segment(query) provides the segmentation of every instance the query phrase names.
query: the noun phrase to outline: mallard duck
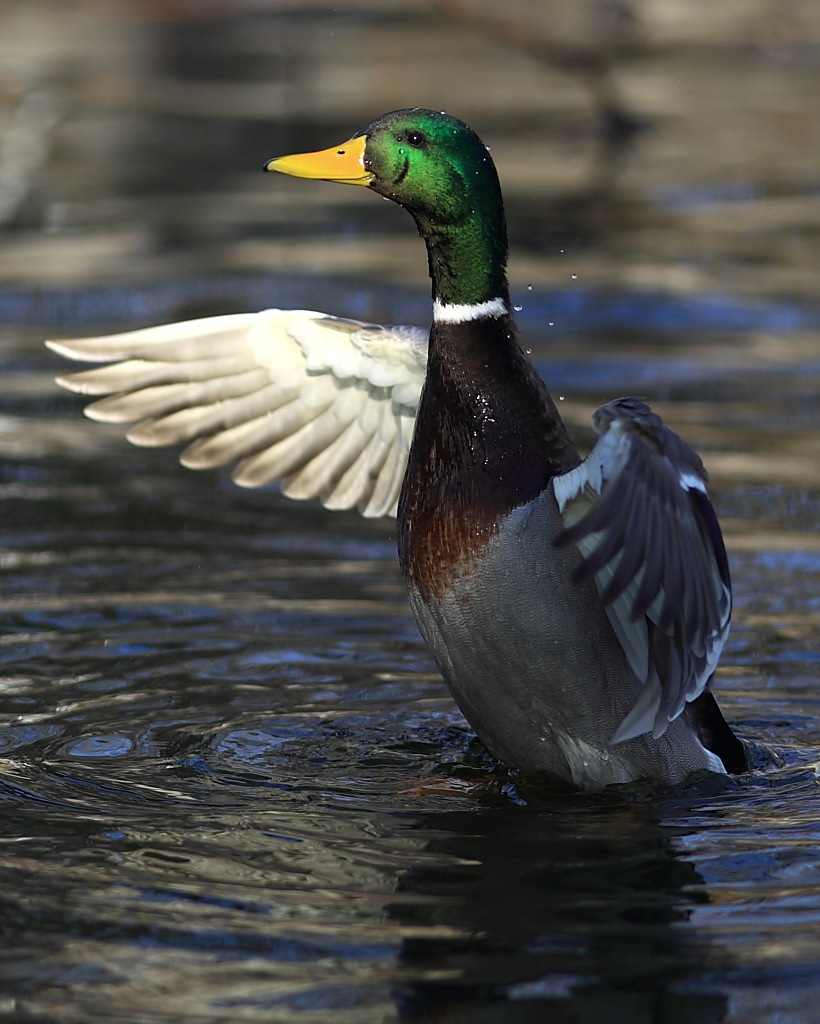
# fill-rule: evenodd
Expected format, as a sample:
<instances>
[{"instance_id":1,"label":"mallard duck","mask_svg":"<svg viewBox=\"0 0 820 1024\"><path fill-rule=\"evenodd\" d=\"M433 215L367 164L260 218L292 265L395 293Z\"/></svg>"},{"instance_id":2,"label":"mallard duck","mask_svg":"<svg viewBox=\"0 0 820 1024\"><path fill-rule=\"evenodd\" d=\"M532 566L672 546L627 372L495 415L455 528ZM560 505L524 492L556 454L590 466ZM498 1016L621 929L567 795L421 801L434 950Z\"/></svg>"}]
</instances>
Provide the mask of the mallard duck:
<instances>
[{"instance_id":1,"label":"mallard duck","mask_svg":"<svg viewBox=\"0 0 820 1024\"><path fill-rule=\"evenodd\" d=\"M357 507L367 516L397 514L399 560L417 624L454 698L486 747L501 761L525 772L546 772L587 790L646 778L675 784L699 772L740 772L747 766L744 746L726 724L709 686L730 626L731 590L726 554L699 456L638 398L621 398L605 405L593 415L599 441L582 461L546 387L519 343L506 280L507 236L500 185L488 149L466 124L442 112L411 108L382 116L348 141L327 150L272 159L264 168L298 177L365 186L408 210L427 246L433 305L432 330L371 325L314 312L277 310L197 320L106 337L48 343L57 352L79 360L120 362L58 379L63 386L87 394L112 394L85 410L92 419L139 423L127 436L141 446L188 442L180 461L198 469L238 461L235 480L250 487L281 479L286 496L319 499L329 508Z\"/></svg>"}]
</instances>

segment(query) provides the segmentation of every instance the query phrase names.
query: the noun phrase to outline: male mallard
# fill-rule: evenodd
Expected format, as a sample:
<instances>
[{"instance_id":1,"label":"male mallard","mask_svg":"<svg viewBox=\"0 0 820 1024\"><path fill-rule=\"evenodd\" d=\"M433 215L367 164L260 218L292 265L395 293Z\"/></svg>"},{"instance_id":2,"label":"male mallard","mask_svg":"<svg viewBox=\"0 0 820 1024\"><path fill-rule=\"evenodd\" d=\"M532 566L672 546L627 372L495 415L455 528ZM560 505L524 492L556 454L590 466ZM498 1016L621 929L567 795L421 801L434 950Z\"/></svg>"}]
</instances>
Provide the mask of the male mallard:
<instances>
[{"instance_id":1,"label":"male mallard","mask_svg":"<svg viewBox=\"0 0 820 1024\"><path fill-rule=\"evenodd\" d=\"M496 172L486 147L468 126L444 113L414 108L389 113L337 148L271 160L265 168L296 176L366 186L409 210L427 246L434 318L429 339L413 328L383 328L298 310L218 317L103 338L49 343L56 351L86 361L126 361L60 379L64 386L86 394L116 394L87 408L92 418L117 422L141 421L128 438L146 446L188 441L181 462L200 469L240 459L235 479L250 487L281 478L287 496L318 497L330 508L358 506L366 516L397 512L399 557L416 620L449 688L478 735L497 757L521 770L549 772L586 789L648 777L673 784L698 771L735 772L746 768L745 753L707 689L729 630L731 598L727 559L699 457L638 398L619 399L599 408L593 420L601 439L582 462L543 382L517 342L505 271L508 249L503 204Z\"/></svg>"}]
</instances>

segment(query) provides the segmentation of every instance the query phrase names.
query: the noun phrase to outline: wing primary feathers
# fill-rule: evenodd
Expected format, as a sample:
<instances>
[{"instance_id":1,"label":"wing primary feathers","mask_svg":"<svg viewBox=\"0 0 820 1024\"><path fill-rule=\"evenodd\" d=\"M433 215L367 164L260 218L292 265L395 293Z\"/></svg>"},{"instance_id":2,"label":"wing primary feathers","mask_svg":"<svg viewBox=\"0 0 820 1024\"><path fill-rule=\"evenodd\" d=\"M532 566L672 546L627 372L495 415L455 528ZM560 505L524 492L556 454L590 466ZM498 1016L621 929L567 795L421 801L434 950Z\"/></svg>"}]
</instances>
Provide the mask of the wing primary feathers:
<instances>
[{"instance_id":1,"label":"wing primary feathers","mask_svg":"<svg viewBox=\"0 0 820 1024\"><path fill-rule=\"evenodd\" d=\"M108 422L137 423L126 436L135 444L158 446L188 442L179 460L189 468L204 469L235 462L234 480L245 486L260 486L280 480L287 496L319 499L329 508L359 507L367 516L394 514L409 452L413 425L426 370L427 332L408 327L384 327L310 311L269 309L255 314L240 314L171 324L104 337L48 342L53 351L77 360L109 364L58 378L60 384L81 394L109 396L86 407L88 416Z\"/></svg>"}]
</instances>

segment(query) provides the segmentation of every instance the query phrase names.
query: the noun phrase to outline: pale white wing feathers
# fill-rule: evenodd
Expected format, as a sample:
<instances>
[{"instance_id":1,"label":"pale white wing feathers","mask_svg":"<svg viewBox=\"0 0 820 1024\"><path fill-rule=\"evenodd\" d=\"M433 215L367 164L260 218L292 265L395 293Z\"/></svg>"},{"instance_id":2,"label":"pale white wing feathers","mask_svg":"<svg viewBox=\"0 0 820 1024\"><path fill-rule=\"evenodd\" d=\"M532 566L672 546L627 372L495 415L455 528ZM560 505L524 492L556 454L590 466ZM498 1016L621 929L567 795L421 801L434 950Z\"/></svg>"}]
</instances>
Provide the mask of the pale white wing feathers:
<instances>
[{"instance_id":1,"label":"pale white wing feathers","mask_svg":"<svg viewBox=\"0 0 820 1024\"><path fill-rule=\"evenodd\" d=\"M166 325L111 336L47 342L54 351L77 360L113 364L57 378L61 386L86 395L111 395L86 407L88 417L108 423L137 423L126 435L135 445L152 446L188 443L179 460L190 468L204 469L236 462L234 481L245 486L259 486L281 480L283 493L292 498L319 498L328 509L357 507L366 517L395 514L426 367L427 332L411 327L383 327L309 311L271 309L258 313L229 315Z\"/></svg>"},{"instance_id":2,"label":"pale white wing feathers","mask_svg":"<svg viewBox=\"0 0 820 1024\"><path fill-rule=\"evenodd\" d=\"M618 641L643 688L635 706L613 735L613 742L621 742L650 731L657 739L690 702L701 694L711 678L728 634L731 614L731 589L725 550L715 514L706 496L706 475L699 457L639 399L627 398L609 403L597 411L593 420L601 437L587 459L574 469L552 480L554 492L567 529L555 540L558 545L575 544L585 559L583 574L593 578Z\"/></svg>"}]
</instances>

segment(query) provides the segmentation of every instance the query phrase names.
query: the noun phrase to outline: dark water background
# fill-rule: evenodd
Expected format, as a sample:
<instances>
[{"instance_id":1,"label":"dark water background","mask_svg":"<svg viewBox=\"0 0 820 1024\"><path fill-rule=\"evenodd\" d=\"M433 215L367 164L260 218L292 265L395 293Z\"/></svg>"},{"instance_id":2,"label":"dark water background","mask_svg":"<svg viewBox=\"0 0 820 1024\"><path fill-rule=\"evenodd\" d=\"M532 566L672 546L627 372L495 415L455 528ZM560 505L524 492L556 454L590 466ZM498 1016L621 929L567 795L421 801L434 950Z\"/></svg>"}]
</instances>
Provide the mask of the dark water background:
<instances>
[{"instance_id":1,"label":"dark water background","mask_svg":"<svg viewBox=\"0 0 820 1024\"><path fill-rule=\"evenodd\" d=\"M51 1022L382 1022L795 1022L820 1021L820 706L819 702L820 264L820 15L811 3L483 2L372 0L339 5L213 0L11 0L0 7L0 344L3 368L0 570L0 1020ZM535 357L581 442L589 442L589 412L616 394L642 393L704 454L728 543L736 596L735 624L717 682L722 707L740 734L770 751L747 777L671 791L638 786L583 797L496 772L491 787L470 788L492 768L444 691L410 617L394 560L393 526L232 487L226 475L182 471L171 453L138 450L80 416L80 403L50 383L64 367L41 347L43 337L100 333L191 316L277 305L423 325L429 316L423 254L406 215L367 192L261 176L266 157L339 142L388 108L438 105L472 122L492 148L508 197L514 298Z\"/></svg>"}]
</instances>

